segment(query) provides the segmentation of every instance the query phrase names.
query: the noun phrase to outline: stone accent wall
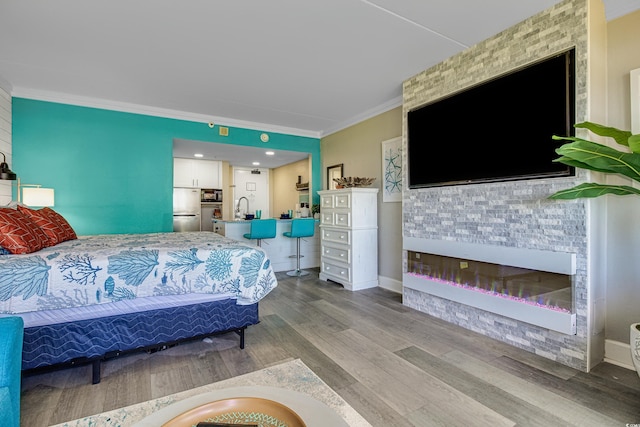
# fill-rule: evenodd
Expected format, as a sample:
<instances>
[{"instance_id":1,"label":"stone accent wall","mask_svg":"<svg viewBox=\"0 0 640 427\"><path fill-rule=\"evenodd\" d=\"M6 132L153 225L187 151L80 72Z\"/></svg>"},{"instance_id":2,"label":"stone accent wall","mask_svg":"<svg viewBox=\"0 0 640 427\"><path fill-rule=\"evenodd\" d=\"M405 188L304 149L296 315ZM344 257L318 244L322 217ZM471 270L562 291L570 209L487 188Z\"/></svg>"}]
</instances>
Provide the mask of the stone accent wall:
<instances>
[{"instance_id":1,"label":"stone accent wall","mask_svg":"<svg viewBox=\"0 0 640 427\"><path fill-rule=\"evenodd\" d=\"M585 201L552 202L547 197L559 189L567 188L585 180L584 171L578 171L576 177L465 185L408 190L405 171L403 199L403 236L575 253L577 261L574 293L577 318L577 335L566 335L489 313L404 287L403 298L405 305L567 365L584 371L588 370L587 346L589 317L587 267L587 210ZM587 0L570 0L561 3L405 81L403 87L404 163L406 167L406 114L409 110L573 47L576 51L576 123L585 120L587 108ZM473 137L476 143L482 142L482 132L491 132L495 129L466 129L462 126L451 131L460 132L460 138ZM524 116L521 128L525 133L528 125ZM406 251L403 265L406 272ZM455 166L455 159L451 159L451 166Z\"/></svg>"}]
</instances>

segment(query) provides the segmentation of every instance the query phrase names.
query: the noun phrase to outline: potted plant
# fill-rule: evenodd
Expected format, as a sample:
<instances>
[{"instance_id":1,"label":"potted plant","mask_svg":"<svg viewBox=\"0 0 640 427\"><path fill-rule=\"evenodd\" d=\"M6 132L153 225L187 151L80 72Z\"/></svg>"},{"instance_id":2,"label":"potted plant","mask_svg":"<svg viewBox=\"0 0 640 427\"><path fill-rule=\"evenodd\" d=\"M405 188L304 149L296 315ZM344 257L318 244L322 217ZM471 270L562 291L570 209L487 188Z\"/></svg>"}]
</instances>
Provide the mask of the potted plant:
<instances>
[{"instance_id":1,"label":"potted plant","mask_svg":"<svg viewBox=\"0 0 640 427\"><path fill-rule=\"evenodd\" d=\"M319 219L320 217L320 205L318 204L312 204L311 210L313 218L315 219Z\"/></svg>"},{"instance_id":2,"label":"potted plant","mask_svg":"<svg viewBox=\"0 0 640 427\"><path fill-rule=\"evenodd\" d=\"M574 125L577 128L585 128L597 135L612 138L620 145L625 146L629 150L622 151L597 143L575 137L567 137L553 136L553 139L572 141L559 147L556 151L560 156L556 161L578 168L586 169L608 174L620 174L640 183L640 134L635 135L630 132L589 122L585 122ZM610 185L595 183L585 183L555 193L549 197L555 199L593 198L608 194L621 195L640 195L640 189L625 185ZM633 323L630 327L630 344L632 361L640 377L640 323Z\"/></svg>"}]
</instances>

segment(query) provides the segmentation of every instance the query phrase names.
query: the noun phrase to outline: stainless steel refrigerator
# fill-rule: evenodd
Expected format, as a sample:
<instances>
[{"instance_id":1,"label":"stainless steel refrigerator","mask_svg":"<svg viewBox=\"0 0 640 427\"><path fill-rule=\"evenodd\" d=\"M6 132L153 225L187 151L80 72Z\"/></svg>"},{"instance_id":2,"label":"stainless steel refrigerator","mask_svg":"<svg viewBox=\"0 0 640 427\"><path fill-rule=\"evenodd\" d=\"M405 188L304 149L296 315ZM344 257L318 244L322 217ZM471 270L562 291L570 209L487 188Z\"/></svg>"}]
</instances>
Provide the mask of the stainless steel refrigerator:
<instances>
[{"instance_id":1,"label":"stainless steel refrigerator","mask_svg":"<svg viewBox=\"0 0 640 427\"><path fill-rule=\"evenodd\" d=\"M201 205L200 190L193 188L174 188L173 193L173 232L197 231L201 231Z\"/></svg>"}]
</instances>

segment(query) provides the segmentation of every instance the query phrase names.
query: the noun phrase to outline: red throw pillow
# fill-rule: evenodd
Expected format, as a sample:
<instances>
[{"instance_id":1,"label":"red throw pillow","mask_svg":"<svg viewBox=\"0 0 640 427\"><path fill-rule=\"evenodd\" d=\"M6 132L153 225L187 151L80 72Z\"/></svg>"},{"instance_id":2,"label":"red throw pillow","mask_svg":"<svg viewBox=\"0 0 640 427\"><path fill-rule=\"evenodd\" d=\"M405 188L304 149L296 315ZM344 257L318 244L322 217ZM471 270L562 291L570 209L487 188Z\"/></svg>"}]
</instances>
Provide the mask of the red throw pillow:
<instances>
[{"instance_id":1,"label":"red throw pillow","mask_svg":"<svg viewBox=\"0 0 640 427\"><path fill-rule=\"evenodd\" d=\"M25 206L18 205L18 210L22 213L26 215L35 222L38 227L42 229L47 236L50 242L49 246L52 246L64 241L65 235L65 230L56 222L49 218L48 213L43 209L37 210L31 209Z\"/></svg>"},{"instance_id":2,"label":"red throw pillow","mask_svg":"<svg viewBox=\"0 0 640 427\"><path fill-rule=\"evenodd\" d=\"M68 222L63 216L56 212L50 208L46 207L41 209L45 215L47 215L49 219L58 225L63 231L62 241L73 240L77 239L77 236L74 230Z\"/></svg>"},{"instance_id":3,"label":"red throw pillow","mask_svg":"<svg viewBox=\"0 0 640 427\"><path fill-rule=\"evenodd\" d=\"M2 208L0 211L0 246L6 249L13 254L23 254L35 252L45 247L50 246L50 241L46 234L28 216L15 209L7 208Z\"/></svg>"}]
</instances>

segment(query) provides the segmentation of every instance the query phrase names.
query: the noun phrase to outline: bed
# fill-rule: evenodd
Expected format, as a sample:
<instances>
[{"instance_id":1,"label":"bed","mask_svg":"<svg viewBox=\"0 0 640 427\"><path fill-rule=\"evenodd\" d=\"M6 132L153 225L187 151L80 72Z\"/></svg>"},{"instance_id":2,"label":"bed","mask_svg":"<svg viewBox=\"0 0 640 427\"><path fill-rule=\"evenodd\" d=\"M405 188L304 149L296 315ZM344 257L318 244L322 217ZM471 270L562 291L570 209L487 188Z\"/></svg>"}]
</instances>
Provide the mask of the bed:
<instances>
[{"instance_id":1,"label":"bed","mask_svg":"<svg viewBox=\"0 0 640 427\"><path fill-rule=\"evenodd\" d=\"M3 316L16 315L24 318L25 326L22 369L27 373L61 365L93 363L92 383L100 382L100 362L123 353L145 349L159 349L186 339L193 339L235 330L240 336L240 347L244 348L244 332L247 327L258 323L258 302L278 284L266 253L261 248L224 237L212 232L186 232L119 235L79 236L29 253L0 255L0 312Z\"/></svg>"}]
</instances>

